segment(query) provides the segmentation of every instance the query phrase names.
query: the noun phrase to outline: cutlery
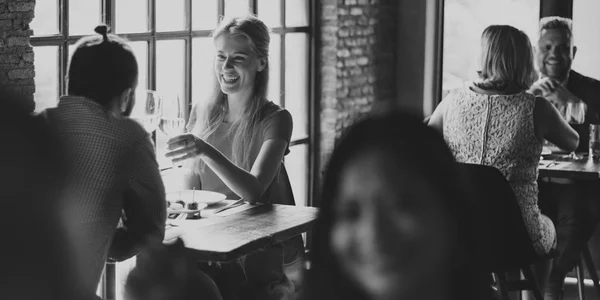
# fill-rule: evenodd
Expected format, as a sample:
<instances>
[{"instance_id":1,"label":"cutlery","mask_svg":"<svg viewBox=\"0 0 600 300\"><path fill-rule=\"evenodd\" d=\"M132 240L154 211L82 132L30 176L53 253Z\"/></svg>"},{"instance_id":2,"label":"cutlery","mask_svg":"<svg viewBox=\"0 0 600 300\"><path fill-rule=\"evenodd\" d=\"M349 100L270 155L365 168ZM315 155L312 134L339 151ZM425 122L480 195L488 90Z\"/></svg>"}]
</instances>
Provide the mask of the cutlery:
<instances>
[{"instance_id":1,"label":"cutlery","mask_svg":"<svg viewBox=\"0 0 600 300\"><path fill-rule=\"evenodd\" d=\"M171 221L166 223L167 226L176 227L180 226L179 225L179 224L174 223L173 221L179 221L184 220L186 219L188 214L186 213L180 213L174 218L170 218Z\"/></svg>"},{"instance_id":2,"label":"cutlery","mask_svg":"<svg viewBox=\"0 0 600 300\"><path fill-rule=\"evenodd\" d=\"M239 206L245 203L244 199L240 199L226 206L216 210L215 212L214 210L214 214L216 214L231 208Z\"/></svg>"}]
</instances>

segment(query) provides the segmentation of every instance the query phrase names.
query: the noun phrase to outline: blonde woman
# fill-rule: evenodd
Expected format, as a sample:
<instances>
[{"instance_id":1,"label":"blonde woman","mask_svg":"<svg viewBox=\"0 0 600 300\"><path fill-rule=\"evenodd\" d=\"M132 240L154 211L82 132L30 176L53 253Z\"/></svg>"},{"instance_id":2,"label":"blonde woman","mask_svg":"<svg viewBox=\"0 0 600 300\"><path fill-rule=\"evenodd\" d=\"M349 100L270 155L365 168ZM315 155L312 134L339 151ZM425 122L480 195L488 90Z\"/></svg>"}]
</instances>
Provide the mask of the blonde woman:
<instances>
[{"instance_id":1,"label":"blonde woman","mask_svg":"<svg viewBox=\"0 0 600 300\"><path fill-rule=\"evenodd\" d=\"M518 199L522 214L535 250L539 253L548 253L556 243L555 228L550 219L541 213L538 204L538 189L537 182L538 166L544 139L570 151L578 146L578 135L560 115L556 108L547 100L533 95L526 92L535 80L535 73L531 43L525 33L513 27L505 25L492 25L485 29L482 35L482 44L480 80L466 88L452 91L436 109L428 124L439 130L459 162L481 164L496 167L506 176Z\"/></svg>"},{"instance_id":2,"label":"blonde woman","mask_svg":"<svg viewBox=\"0 0 600 300\"><path fill-rule=\"evenodd\" d=\"M168 157L172 157L174 162L191 159L192 173L187 179L186 186L225 193L230 200L241 198L250 203L260 202L295 205L289 180L282 161L288 152L292 129L292 117L288 111L267 100L266 96L269 77L269 65L268 54L270 38L269 31L263 22L252 16L222 21L213 34L216 55L214 61L214 68L216 83L213 97L206 103L198 105L192 112L188 126L189 133L170 140ZM303 247L302 239L299 235L285 246L285 253L278 247L249 255L243 262L248 284L254 291L245 294L260 293L254 298L269 299L273 295L263 295L260 286L271 285L275 281L286 281L281 270L281 262L291 263L299 258Z\"/></svg>"}]
</instances>

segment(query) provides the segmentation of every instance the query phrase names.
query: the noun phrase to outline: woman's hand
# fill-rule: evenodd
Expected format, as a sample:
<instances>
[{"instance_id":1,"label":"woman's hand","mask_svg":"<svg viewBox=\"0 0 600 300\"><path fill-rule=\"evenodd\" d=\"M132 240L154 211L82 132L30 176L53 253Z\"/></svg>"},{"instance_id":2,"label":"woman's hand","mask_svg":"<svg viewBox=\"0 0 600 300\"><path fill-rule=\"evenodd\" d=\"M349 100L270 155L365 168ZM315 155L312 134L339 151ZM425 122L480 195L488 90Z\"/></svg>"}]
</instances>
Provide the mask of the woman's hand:
<instances>
[{"instance_id":1,"label":"woman's hand","mask_svg":"<svg viewBox=\"0 0 600 300\"><path fill-rule=\"evenodd\" d=\"M205 141L197 137L192 134L184 134L170 139L167 143L169 152L165 156L172 159L173 163L175 163L191 158L193 158L200 155L204 155L210 147Z\"/></svg>"}]
</instances>

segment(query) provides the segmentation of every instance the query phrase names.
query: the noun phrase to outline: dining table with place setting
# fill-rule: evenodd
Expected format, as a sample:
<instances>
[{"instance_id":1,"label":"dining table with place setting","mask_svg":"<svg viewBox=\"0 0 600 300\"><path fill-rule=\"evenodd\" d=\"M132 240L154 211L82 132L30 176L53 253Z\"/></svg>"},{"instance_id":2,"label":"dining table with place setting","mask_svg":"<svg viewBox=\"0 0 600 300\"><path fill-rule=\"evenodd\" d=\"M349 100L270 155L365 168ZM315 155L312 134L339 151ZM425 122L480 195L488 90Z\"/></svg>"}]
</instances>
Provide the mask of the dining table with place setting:
<instances>
[{"instance_id":1,"label":"dining table with place setting","mask_svg":"<svg viewBox=\"0 0 600 300\"><path fill-rule=\"evenodd\" d=\"M274 245L311 230L317 219L319 208L311 207L258 203L251 204L243 199L234 200L226 199L225 194L203 190L188 190L180 189L166 192L167 208L167 218L163 243L170 244L181 239L190 258L198 261L215 263L230 262L258 250ZM102 281L103 288L101 293L103 299L113 299L116 294L116 273L115 262L107 262L105 271ZM195 206L189 205L196 202Z\"/></svg>"},{"instance_id":2,"label":"dining table with place setting","mask_svg":"<svg viewBox=\"0 0 600 300\"><path fill-rule=\"evenodd\" d=\"M196 212L175 214L176 211L171 211L166 226L164 243L170 244L181 238L191 257L199 261L226 262L234 260L252 252L289 239L310 230L317 218L318 208L312 207L259 203L251 204L242 199L236 200L228 200L224 199L210 204ZM186 190L181 194L188 195L192 193L203 194L207 191L197 191ZM183 201L190 201L189 197L184 197Z\"/></svg>"},{"instance_id":3,"label":"dining table with place setting","mask_svg":"<svg viewBox=\"0 0 600 300\"><path fill-rule=\"evenodd\" d=\"M586 153L569 153L550 144L543 147L541 158L538 167L540 178L555 178L579 180L596 180L600 179L600 126L596 125L590 125L590 134L589 151Z\"/></svg>"},{"instance_id":4,"label":"dining table with place setting","mask_svg":"<svg viewBox=\"0 0 600 300\"><path fill-rule=\"evenodd\" d=\"M600 179L600 161L594 159L590 159L586 157L585 159L571 160L556 159L551 157L544 158L540 163L538 167L539 173L539 177L542 178L548 177L553 178L576 179L581 180L595 180Z\"/></svg>"}]
</instances>

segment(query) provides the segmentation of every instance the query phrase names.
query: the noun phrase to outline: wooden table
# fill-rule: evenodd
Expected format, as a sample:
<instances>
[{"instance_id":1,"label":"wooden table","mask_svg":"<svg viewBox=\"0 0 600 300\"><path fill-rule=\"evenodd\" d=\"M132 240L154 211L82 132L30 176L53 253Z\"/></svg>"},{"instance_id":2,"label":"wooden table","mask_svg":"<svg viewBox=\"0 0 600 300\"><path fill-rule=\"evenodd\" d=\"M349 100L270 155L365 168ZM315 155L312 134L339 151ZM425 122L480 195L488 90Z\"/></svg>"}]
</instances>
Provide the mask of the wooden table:
<instances>
[{"instance_id":1,"label":"wooden table","mask_svg":"<svg viewBox=\"0 0 600 300\"><path fill-rule=\"evenodd\" d=\"M194 220L186 220L182 222L181 226L168 229L165 235L165 241L173 240L178 237L182 239L191 256L195 259L202 261L213 261L222 262L231 261L252 252L286 240L309 230L316 220L318 209L313 207L304 207L281 205L261 205L225 216L215 216Z\"/></svg>"},{"instance_id":2,"label":"wooden table","mask_svg":"<svg viewBox=\"0 0 600 300\"><path fill-rule=\"evenodd\" d=\"M539 177L556 178L580 180L591 181L600 179L600 161L587 158L583 160L578 160L572 161L557 159L556 161L551 159L545 159L540 162L539 169ZM593 254L595 249L597 249L598 242L600 239L597 235L593 235L588 243L588 247L590 247ZM566 275L573 281L575 280L572 276L577 275L573 270ZM586 280L592 279L589 275L585 276ZM597 264L598 258L592 258Z\"/></svg>"},{"instance_id":3,"label":"wooden table","mask_svg":"<svg viewBox=\"0 0 600 300\"><path fill-rule=\"evenodd\" d=\"M212 211L232 202L231 200L226 200L202 211L203 218L195 220L185 220L177 222L179 226L167 228L165 235L165 242L169 243L179 237L183 240L190 256L199 261L207 261L224 262L231 261L257 250L264 248L310 230L317 218L318 208L281 205L268 205L262 204L251 206L249 204L224 211L218 214L213 214ZM104 275L102 299L114 299L116 295L115 263L107 263Z\"/></svg>"},{"instance_id":4,"label":"wooden table","mask_svg":"<svg viewBox=\"0 0 600 300\"><path fill-rule=\"evenodd\" d=\"M560 178L583 180L595 180L600 179L600 161L595 161L595 160L586 158L585 160L581 160L573 161L557 159L558 160L545 159L540 162L539 169L539 178L545 177Z\"/></svg>"}]
</instances>

